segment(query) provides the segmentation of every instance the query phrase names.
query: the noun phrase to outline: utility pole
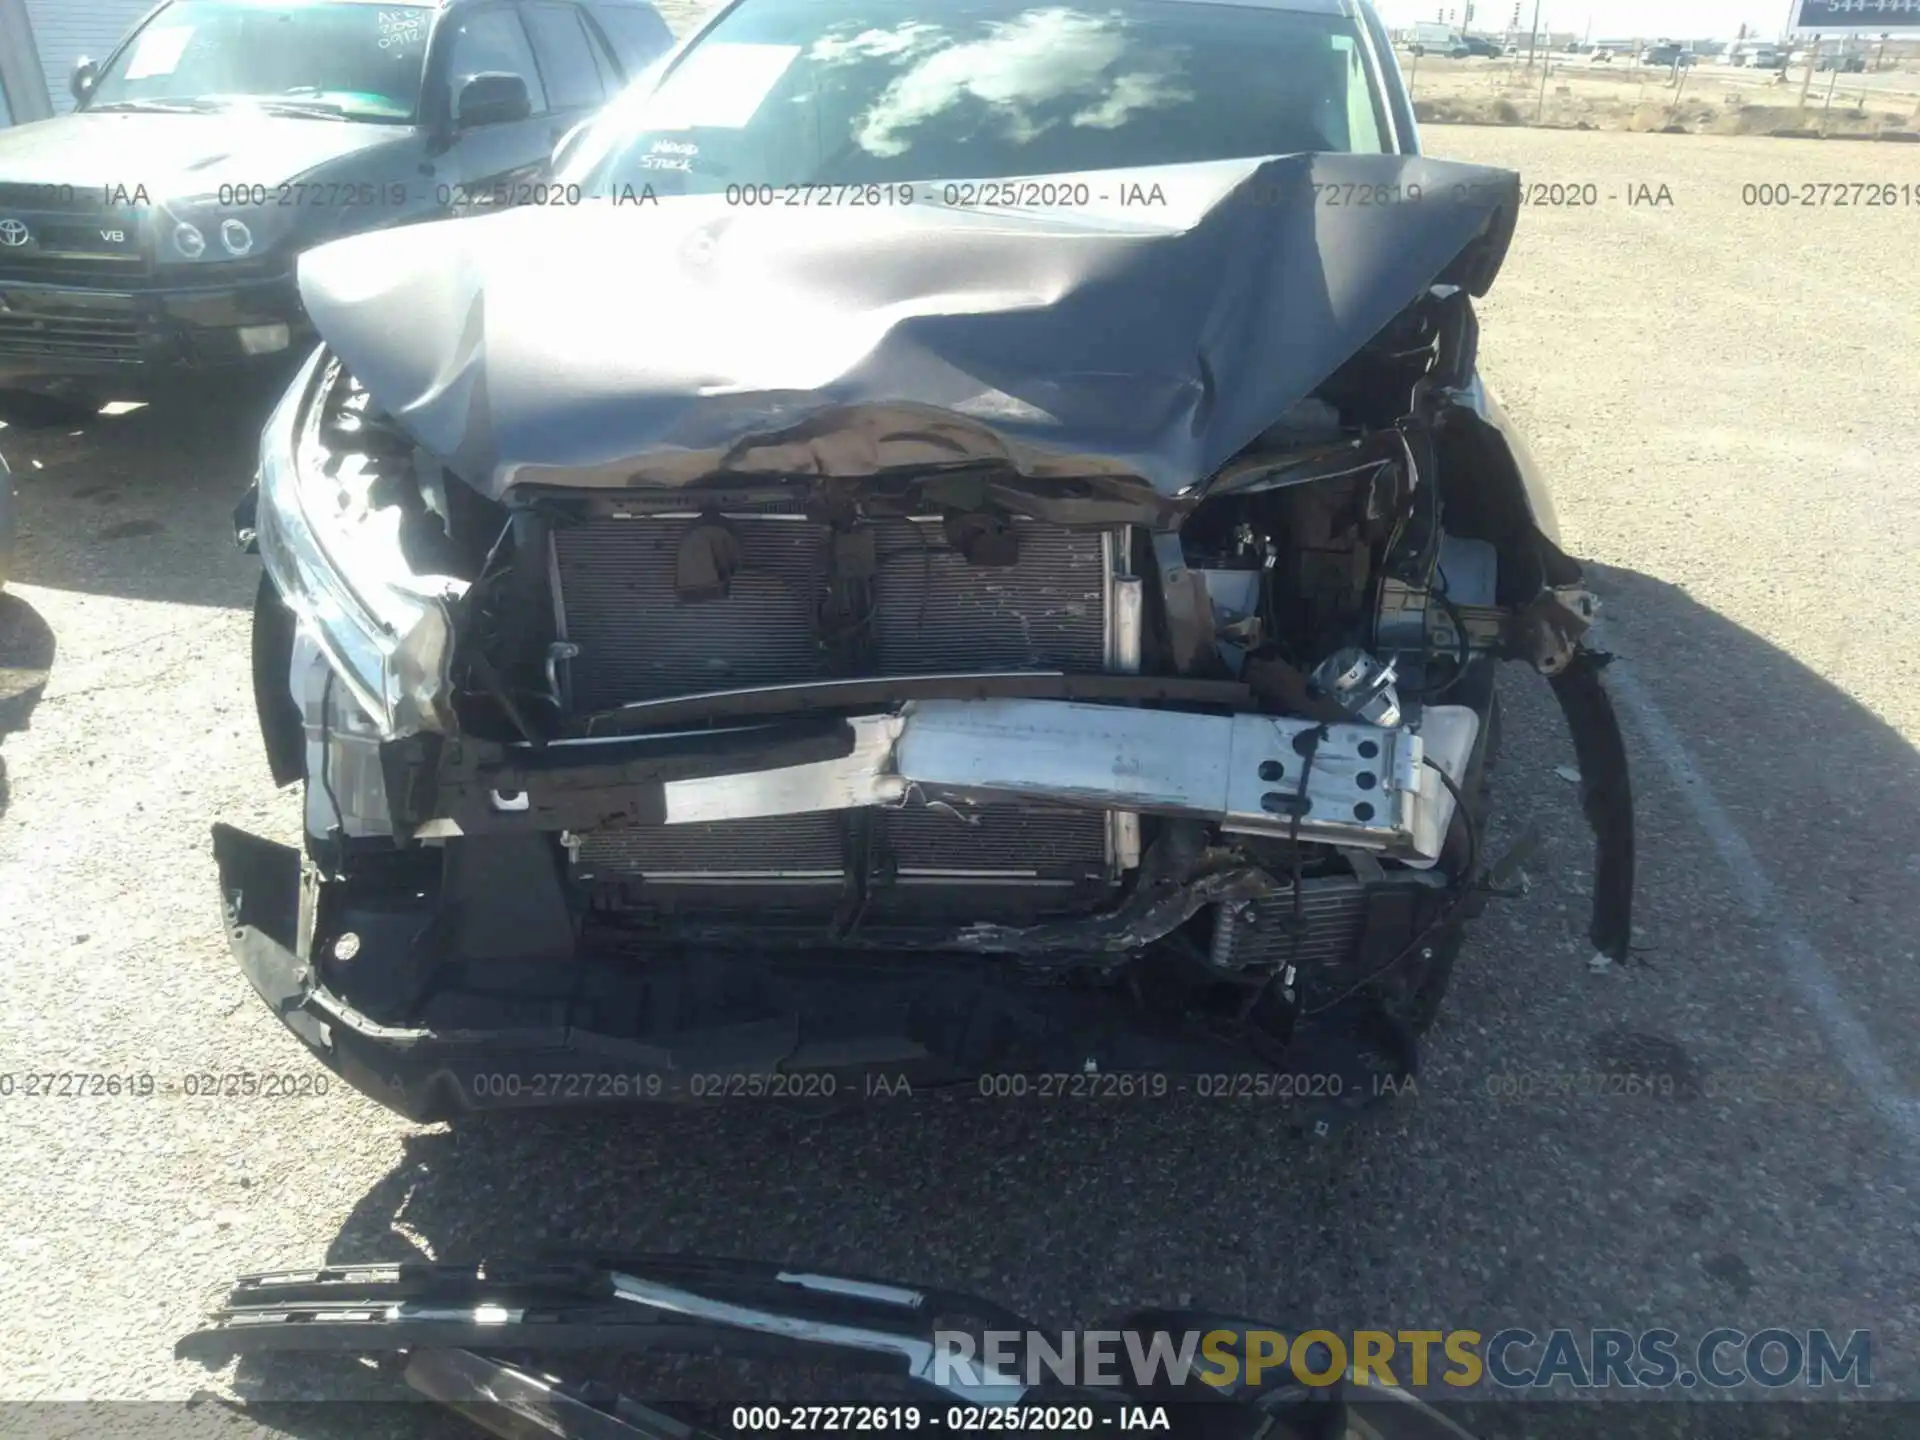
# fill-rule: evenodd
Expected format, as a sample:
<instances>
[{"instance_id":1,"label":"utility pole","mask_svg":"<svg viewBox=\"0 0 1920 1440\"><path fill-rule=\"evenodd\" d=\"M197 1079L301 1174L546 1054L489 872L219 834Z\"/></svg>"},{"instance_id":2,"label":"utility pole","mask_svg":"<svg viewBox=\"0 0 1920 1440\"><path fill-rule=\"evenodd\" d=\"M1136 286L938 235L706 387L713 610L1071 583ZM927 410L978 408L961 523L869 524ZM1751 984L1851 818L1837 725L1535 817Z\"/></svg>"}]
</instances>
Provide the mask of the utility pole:
<instances>
[{"instance_id":1,"label":"utility pole","mask_svg":"<svg viewBox=\"0 0 1920 1440\"><path fill-rule=\"evenodd\" d=\"M1537 99L1536 112L1536 125L1541 124L1544 114L1545 93L1551 68L1551 54L1542 57L1540 91ZM1537 12L1535 24L1537 36L1539 22Z\"/></svg>"},{"instance_id":2,"label":"utility pole","mask_svg":"<svg viewBox=\"0 0 1920 1440\"><path fill-rule=\"evenodd\" d=\"M1528 57L1528 70L1531 71L1538 45L1539 30L1540 26L1541 0L1535 0L1535 6L1532 31L1530 38Z\"/></svg>"},{"instance_id":3,"label":"utility pole","mask_svg":"<svg viewBox=\"0 0 1920 1440\"><path fill-rule=\"evenodd\" d=\"M1799 113L1803 116L1807 106L1821 44L1821 34L1815 33L1807 51L1806 62L1806 72L1798 106Z\"/></svg>"},{"instance_id":4,"label":"utility pole","mask_svg":"<svg viewBox=\"0 0 1920 1440\"><path fill-rule=\"evenodd\" d=\"M1677 123L1679 109L1689 73L1692 65L1684 62L1690 58L1689 52L1682 52L1676 56L1674 67L1676 84L1676 93L1669 112L1669 124Z\"/></svg>"}]
</instances>

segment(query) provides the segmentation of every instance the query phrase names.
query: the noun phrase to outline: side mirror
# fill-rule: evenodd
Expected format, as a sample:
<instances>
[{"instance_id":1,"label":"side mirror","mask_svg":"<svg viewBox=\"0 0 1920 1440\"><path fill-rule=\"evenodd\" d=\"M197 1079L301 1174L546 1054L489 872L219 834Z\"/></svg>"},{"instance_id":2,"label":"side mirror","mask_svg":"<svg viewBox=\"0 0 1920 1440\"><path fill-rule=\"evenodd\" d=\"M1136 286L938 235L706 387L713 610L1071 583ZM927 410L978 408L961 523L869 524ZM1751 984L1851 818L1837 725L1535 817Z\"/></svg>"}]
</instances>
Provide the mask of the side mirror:
<instances>
[{"instance_id":1,"label":"side mirror","mask_svg":"<svg viewBox=\"0 0 1920 1440\"><path fill-rule=\"evenodd\" d=\"M458 92L454 112L455 128L466 129L520 121L529 118L532 112L530 94L525 80L517 75L501 72L484 72L470 77Z\"/></svg>"},{"instance_id":2,"label":"side mirror","mask_svg":"<svg viewBox=\"0 0 1920 1440\"><path fill-rule=\"evenodd\" d=\"M90 58L81 57L76 63L69 80L70 93L76 102L83 103L92 92L98 77L98 67Z\"/></svg>"}]
</instances>

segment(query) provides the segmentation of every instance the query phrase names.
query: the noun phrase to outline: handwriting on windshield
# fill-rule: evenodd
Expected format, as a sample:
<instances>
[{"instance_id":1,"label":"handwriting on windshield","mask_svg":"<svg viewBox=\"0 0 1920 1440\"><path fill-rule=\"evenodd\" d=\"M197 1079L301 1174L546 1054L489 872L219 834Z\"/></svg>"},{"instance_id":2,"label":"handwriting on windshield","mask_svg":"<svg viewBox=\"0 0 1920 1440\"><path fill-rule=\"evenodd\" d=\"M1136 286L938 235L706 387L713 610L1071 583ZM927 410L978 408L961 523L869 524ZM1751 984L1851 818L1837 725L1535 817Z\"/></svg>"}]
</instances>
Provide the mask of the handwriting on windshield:
<instances>
[{"instance_id":1,"label":"handwriting on windshield","mask_svg":"<svg viewBox=\"0 0 1920 1440\"><path fill-rule=\"evenodd\" d=\"M378 13L379 48L383 50L407 47L423 42L426 32L426 17L417 10L401 11L382 11Z\"/></svg>"},{"instance_id":2,"label":"handwriting on windshield","mask_svg":"<svg viewBox=\"0 0 1920 1440\"><path fill-rule=\"evenodd\" d=\"M673 170L691 174L693 159L699 155L699 146L691 143L662 140L654 140L650 153L641 158L642 168L658 170Z\"/></svg>"}]
</instances>

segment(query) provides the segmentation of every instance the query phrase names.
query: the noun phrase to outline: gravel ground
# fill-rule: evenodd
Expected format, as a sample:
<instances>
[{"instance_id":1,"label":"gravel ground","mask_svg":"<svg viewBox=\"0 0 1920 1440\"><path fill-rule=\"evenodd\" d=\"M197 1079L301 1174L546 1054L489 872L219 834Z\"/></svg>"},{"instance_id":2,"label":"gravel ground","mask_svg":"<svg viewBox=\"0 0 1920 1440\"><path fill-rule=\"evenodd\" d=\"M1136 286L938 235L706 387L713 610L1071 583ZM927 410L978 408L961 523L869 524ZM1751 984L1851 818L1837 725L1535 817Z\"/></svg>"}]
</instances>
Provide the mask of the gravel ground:
<instances>
[{"instance_id":1,"label":"gravel ground","mask_svg":"<svg viewBox=\"0 0 1920 1440\"><path fill-rule=\"evenodd\" d=\"M1550 56L1545 75L1522 58L1448 60L1429 54L1418 59L1403 50L1397 55L1420 116L1478 125L1533 123L1537 115L1547 126L1654 132L1675 124L1696 133L1763 136L1777 130L1811 128L1830 134L1912 130L1916 122L1915 100L1920 94L1920 66L1871 74L1817 73L1805 107L1800 105L1805 71L1797 66L1783 83L1772 72L1714 65L1691 66L1677 89L1669 70L1619 61L1595 65L1584 57Z\"/></svg>"},{"instance_id":2,"label":"gravel ground","mask_svg":"<svg viewBox=\"0 0 1920 1440\"><path fill-rule=\"evenodd\" d=\"M1743 207L1746 181L1920 181L1920 154L1894 146L1433 128L1431 151L1599 187L1596 209L1528 209L1505 277L1485 306L1485 363L1556 482L1568 548L1598 563L1640 792L1642 966L1595 976L1582 937L1590 870L1563 733L1543 685L1511 674L1504 811L1540 821L1549 842L1529 897L1491 910L1436 1028L1420 1093L1324 1145L1293 1140L1258 1103L1089 1104L919 1099L811 1120L758 1107L414 1127L352 1094L270 1101L109 1098L0 1100L0 1399L359 1393L349 1368L260 1367L214 1374L172 1360L169 1346L234 1272L335 1259L475 1256L542 1242L753 1254L975 1289L1055 1325L1176 1299L1329 1327L1631 1326L1872 1329L1876 1393L1919 1395L1920 1199L1914 920L1920 683L1905 582L1920 584L1920 520L1909 500L1920 395L1916 210ZM226 543L259 401L209 414L157 407L100 419L79 436L0 436L18 482L26 534L0 635L0 1073L313 1070L256 999L225 951L207 837L216 817L291 840L297 808L269 786L254 729L245 636L255 566ZM1514 1076L1545 1082L1650 1055L1691 1080L1669 1097L1495 1096ZM1672 205L1628 207L1643 181Z\"/></svg>"}]
</instances>

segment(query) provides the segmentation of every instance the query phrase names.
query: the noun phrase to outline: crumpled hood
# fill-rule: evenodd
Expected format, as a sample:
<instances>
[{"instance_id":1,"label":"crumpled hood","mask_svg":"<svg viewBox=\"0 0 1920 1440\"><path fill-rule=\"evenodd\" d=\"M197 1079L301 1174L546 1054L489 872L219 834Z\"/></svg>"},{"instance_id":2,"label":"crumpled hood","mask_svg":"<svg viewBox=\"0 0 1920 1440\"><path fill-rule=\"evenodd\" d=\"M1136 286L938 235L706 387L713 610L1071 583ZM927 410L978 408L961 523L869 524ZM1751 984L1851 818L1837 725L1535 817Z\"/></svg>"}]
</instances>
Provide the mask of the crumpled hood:
<instances>
[{"instance_id":1,"label":"crumpled hood","mask_svg":"<svg viewBox=\"0 0 1920 1440\"><path fill-rule=\"evenodd\" d=\"M865 476L902 467L992 461L1030 479L1133 476L1167 497L1205 478L1272 424L1442 276L1484 294L1510 238L1519 180L1512 172L1411 156L1318 154L1044 178L1056 192L1084 181L1093 203L1066 211L946 208L924 183L914 204L861 208L728 205L721 195L524 210L350 238L308 252L299 268L302 298L322 337L376 400L466 481L494 498L517 484L686 486L723 474Z\"/></svg>"},{"instance_id":2,"label":"crumpled hood","mask_svg":"<svg viewBox=\"0 0 1920 1440\"><path fill-rule=\"evenodd\" d=\"M0 130L0 181L42 186L73 185L81 200L99 198L106 187L143 188L155 202L216 193L221 184L275 185L300 176L324 163L409 134L407 126L276 116L239 106L205 115L128 112L77 113Z\"/></svg>"}]
</instances>

